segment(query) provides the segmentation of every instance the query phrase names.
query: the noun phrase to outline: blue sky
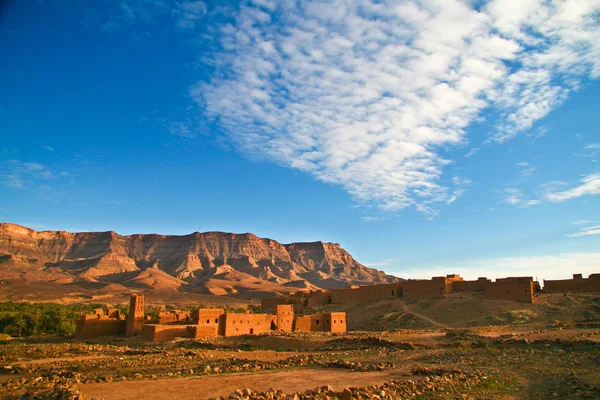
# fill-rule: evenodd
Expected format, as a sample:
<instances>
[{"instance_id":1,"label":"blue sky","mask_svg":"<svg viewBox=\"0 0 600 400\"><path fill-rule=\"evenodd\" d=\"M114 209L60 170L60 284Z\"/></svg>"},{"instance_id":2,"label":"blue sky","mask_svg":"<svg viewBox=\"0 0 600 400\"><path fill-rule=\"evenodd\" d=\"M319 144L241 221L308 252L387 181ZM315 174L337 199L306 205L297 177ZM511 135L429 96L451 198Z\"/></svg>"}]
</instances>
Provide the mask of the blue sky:
<instances>
[{"instance_id":1,"label":"blue sky","mask_svg":"<svg viewBox=\"0 0 600 400\"><path fill-rule=\"evenodd\" d=\"M196 231L250 232L282 242L319 240L338 242L361 262L402 277L424 277L457 271L467 277L526 274L546 278L568 277L572 272L600 273L600 134L597 121L600 96L600 4L596 1L389 2L385 1L256 1L226 4L218 1L148 0L45 1L2 1L0 16L0 220L45 229L81 231L112 230L122 234L141 233L187 234Z\"/></svg>"}]
</instances>

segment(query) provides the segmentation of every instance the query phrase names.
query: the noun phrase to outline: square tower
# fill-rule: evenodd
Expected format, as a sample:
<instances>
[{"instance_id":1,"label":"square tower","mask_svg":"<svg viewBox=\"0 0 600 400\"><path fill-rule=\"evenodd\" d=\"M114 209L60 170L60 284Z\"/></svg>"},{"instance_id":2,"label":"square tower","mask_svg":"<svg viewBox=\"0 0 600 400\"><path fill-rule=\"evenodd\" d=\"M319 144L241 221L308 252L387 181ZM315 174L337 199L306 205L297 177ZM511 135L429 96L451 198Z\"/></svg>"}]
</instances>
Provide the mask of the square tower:
<instances>
[{"instance_id":1,"label":"square tower","mask_svg":"<svg viewBox=\"0 0 600 400\"><path fill-rule=\"evenodd\" d=\"M145 315L144 304L144 295L131 294L129 313L126 319L126 336L129 337L140 334L142 330Z\"/></svg>"}]
</instances>

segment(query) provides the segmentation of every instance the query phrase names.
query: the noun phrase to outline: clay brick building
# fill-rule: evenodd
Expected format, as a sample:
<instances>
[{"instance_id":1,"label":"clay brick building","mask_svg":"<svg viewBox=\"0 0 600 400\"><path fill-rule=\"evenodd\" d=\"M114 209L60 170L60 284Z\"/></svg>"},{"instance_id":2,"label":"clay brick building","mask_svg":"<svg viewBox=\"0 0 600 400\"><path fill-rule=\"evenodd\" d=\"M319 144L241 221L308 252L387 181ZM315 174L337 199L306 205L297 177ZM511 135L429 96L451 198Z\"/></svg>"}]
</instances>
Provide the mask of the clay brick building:
<instances>
[{"instance_id":1,"label":"clay brick building","mask_svg":"<svg viewBox=\"0 0 600 400\"><path fill-rule=\"evenodd\" d=\"M254 314L249 312L243 313L232 313L226 312L222 309L196 309L191 312L177 311L161 312L158 319L158 323L147 323L144 310L144 297L132 294L130 304L130 312L125 320L118 311L113 311L108 315L104 315L103 310L97 310L94 314L82 315L77 326L76 338L85 339L106 335L124 334L128 336L141 335L145 340L153 342L161 342L178 337L191 338L261 334L276 331L291 332L296 330L309 331L346 332L346 316L344 312L319 314L299 317L295 313L293 304L275 304L275 313L271 314L266 313ZM295 326L299 318L301 330Z\"/></svg>"},{"instance_id":2,"label":"clay brick building","mask_svg":"<svg viewBox=\"0 0 600 400\"><path fill-rule=\"evenodd\" d=\"M175 310L169 311L160 312L158 318L158 324L181 323L185 322L189 323L191 320L190 312L186 311Z\"/></svg>"},{"instance_id":3,"label":"clay brick building","mask_svg":"<svg viewBox=\"0 0 600 400\"><path fill-rule=\"evenodd\" d=\"M82 340L100 336L113 335L120 335L125 334L126 322L123 316L121 316L119 310L109 310L107 314L105 314L103 309L96 309L94 313L81 315L76 324L76 339Z\"/></svg>"},{"instance_id":4,"label":"clay brick building","mask_svg":"<svg viewBox=\"0 0 600 400\"><path fill-rule=\"evenodd\" d=\"M344 312L328 312L320 314L301 316L297 317L295 323L295 330L303 332L314 332L318 331L329 332L346 332L346 316Z\"/></svg>"},{"instance_id":5,"label":"clay brick building","mask_svg":"<svg viewBox=\"0 0 600 400\"><path fill-rule=\"evenodd\" d=\"M486 299L509 300L523 302L533 302L535 298L534 294L541 291L539 283L534 281L532 277L510 277L498 279L494 282L484 276L472 281L465 281L459 274L449 274L445 276L435 277L429 280L422 279L401 281L397 283L366 286L349 286L345 288L320 291L313 291L297 292L282 297L263 299L261 304L263 311L273 312L276 306L285 304L293 305L296 311L331 304L352 304L371 301L398 298L422 298L427 297L440 298L452 293L469 292L481 292ZM584 288L597 287L595 283L584 285L580 282Z\"/></svg>"},{"instance_id":6,"label":"clay brick building","mask_svg":"<svg viewBox=\"0 0 600 400\"><path fill-rule=\"evenodd\" d=\"M544 280L544 291L550 293L567 293L572 292L576 293L581 292L600 292L600 274L592 274L587 278L583 278L582 274L574 274L572 279L558 280Z\"/></svg>"}]
</instances>

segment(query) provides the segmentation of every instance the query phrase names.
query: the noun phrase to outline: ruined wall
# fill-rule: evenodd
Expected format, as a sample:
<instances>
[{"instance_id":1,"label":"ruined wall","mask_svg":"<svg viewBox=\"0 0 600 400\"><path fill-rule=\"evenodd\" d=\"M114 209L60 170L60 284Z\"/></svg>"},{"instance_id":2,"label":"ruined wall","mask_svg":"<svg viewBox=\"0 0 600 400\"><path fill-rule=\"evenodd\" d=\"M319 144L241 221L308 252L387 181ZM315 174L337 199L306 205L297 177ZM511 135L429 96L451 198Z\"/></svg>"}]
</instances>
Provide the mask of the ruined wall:
<instances>
[{"instance_id":1,"label":"ruined wall","mask_svg":"<svg viewBox=\"0 0 600 400\"><path fill-rule=\"evenodd\" d=\"M184 323L190 323L191 319L190 312L186 311L174 310L172 311L168 311L160 312L158 318L158 324Z\"/></svg>"},{"instance_id":2,"label":"ruined wall","mask_svg":"<svg viewBox=\"0 0 600 400\"><path fill-rule=\"evenodd\" d=\"M544 280L544 287L543 291L549 293L585 292L593 292L600 291L600 279L596 278L596 274L592 274L587 279L582 277L581 274L575 274L574 279L556 280Z\"/></svg>"},{"instance_id":3,"label":"ruined wall","mask_svg":"<svg viewBox=\"0 0 600 400\"><path fill-rule=\"evenodd\" d=\"M128 337L140 334L144 323L145 310L144 305L144 295L131 294L130 303L129 313L126 319L126 329L125 333Z\"/></svg>"},{"instance_id":4,"label":"ruined wall","mask_svg":"<svg viewBox=\"0 0 600 400\"><path fill-rule=\"evenodd\" d=\"M76 323L76 329L75 338L81 340L110 335L121 335L125 333L125 320L121 319L112 318L108 316L100 314L90 314L86 315L82 315Z\"/></svg>"},{"instance_id":5,"label":"ruined wall","mask_svg":"<svg viewBox=\"0 0 600 400\"><path fill-rule=\"evenodd\" d=\"M278 330L286 332L291 332L293 328L294 316L294 305L276 305L276 317L275 322Z\"/></svg>"},{"instance_id":6,"label":"ruined wall","mask_svg":"<svg viewBox=\"0 0 600 400\"><path fill-rule=\"evenodd\" d=\"M225 313L221 318L223 322L224 331L218 333L227 336L234 336L248 334L260 334L270 332L272 327L275 328L275 316L267 314L245 314Z\"/></svg>"},{"instance_id":7,"label":"ruined wall","mask_svg":"<svg viewBox=\"0 0 600 400\"><path fill-rule=\"evenodd\" d=\"M333 313L326 313L302 316L296 317L295 326L295 330L303 332L346 332L346 312L335 312Z\"/></svg>"},{"instance_id":8,"label":"ruined wall","mask_svg":"<svg viewBox=\"0 0 600 400\"><path fill-rule=\"evenodd\" d=\"M453 283L453 292L457 292L476 291L483 292L488 284L492 283L491 279L483 278L478 278L477 280L471 281L457 281Z\"/></svg>"},{"instance_id":9,"label":"ruined wall","mask_svg":"<svg viewBox=\"0 0 600 400\"><path fill-rule=\"evenodd\" d=\"M486 286L484 292L484 298L496 300L507 300L524 302L528 303L532 303L534 299L533 296L535 289L535 282L531 281L499 281L498 280Z\"/></svg>"}]
</instances>

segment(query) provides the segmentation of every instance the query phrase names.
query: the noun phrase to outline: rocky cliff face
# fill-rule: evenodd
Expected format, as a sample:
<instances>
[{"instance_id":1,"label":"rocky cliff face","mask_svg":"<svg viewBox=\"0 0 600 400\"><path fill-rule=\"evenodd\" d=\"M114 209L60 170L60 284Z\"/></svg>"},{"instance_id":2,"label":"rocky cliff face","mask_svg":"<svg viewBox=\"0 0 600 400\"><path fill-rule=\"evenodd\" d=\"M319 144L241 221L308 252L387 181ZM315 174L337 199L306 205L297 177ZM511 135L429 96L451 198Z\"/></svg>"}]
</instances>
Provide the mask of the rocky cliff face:
<instances>
[{"instance_id":1,"label":"rocky cliff face","mask_svg":"<svg viewBox=\"0 0 600 400\"><path fill-rule=\"evenodd\" d=\"M194 233L183 236L144 234L122 236L112 232L73 233L61 231L37 231L11 223L1 223L0 228L0 280L47 281L66 283L103 283L128 287L145 287L159 289L172 289L219 294L253 292L258 293L287 292L304 288L323 288L342 287L348 284L368 284L394 282L396 278L361 264L337 244L320 242L283 244L251 234L236 234L220 232Z\"/></svg>"}]
</instances>

